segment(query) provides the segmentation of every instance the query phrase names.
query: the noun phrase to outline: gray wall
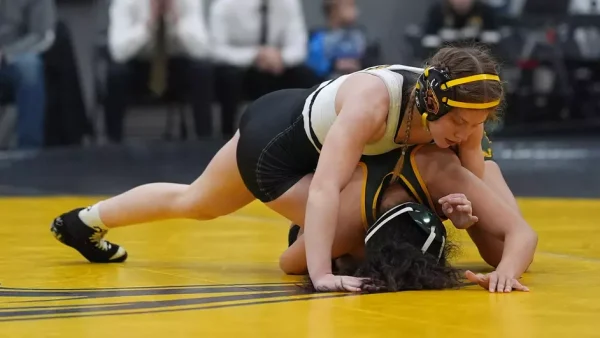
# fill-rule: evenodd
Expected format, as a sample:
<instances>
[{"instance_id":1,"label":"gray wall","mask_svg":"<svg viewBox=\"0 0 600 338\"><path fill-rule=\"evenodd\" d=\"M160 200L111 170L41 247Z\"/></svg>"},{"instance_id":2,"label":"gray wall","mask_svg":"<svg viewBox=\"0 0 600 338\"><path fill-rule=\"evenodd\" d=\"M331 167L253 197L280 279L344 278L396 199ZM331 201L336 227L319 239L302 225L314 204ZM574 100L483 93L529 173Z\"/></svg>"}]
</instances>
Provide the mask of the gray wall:
<instances>
[{"instance_id":1,"label":"gray wall","mask_svg":"<svg viewBox=\"0 0 600 338\"><path fill-rule=\"evenodd\" d=\"M407 59L408 49L404 46L402 37L405 27L411 23L421 23L424 18L424 13L426 9L434 0L411 1L407 0L357 0L361 13L360 22L365 25L374 38L381 42L384 59L384 63L401 63ZM59 8L59 15L69 26L72 32L84 89L85 100L89 108L93 106L92 58L92 47L99 27L105 19L96 6L98 2L103 2L108 0L94 0L81 4L73 3L61 4ZM303 0L306 20L309 27L320 25L325 22L321 10L322 0Z\"/></svg>"}]
</instances>

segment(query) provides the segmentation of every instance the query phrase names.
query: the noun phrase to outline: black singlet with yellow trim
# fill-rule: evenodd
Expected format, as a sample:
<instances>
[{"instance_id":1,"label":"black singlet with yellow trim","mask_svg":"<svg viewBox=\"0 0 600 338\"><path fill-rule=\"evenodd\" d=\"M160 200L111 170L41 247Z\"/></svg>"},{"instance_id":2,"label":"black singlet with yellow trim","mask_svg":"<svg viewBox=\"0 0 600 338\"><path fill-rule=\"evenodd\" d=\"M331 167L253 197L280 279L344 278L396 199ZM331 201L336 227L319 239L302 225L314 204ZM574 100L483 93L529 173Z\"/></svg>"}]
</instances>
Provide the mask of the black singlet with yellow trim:
<instances>
[{"instance_id":1,"label":"black singlet with yellow trim","mask_svg":"<svg viewBox=\"0 0 600 338\"><path fill-rule=\"evenodd\" d=\"M360 166L363 170L363 186L361 198L361 212L363 225L367 228L373 224L380 215L380 206L383 194L391 182L395 165L402 153L402 149L396 149L387 153L373 156L362 156ZM426 186L419 172L415 158L416 154L423 145L413 145L408 148L405 155L401 175L401 180L398 181L413 199L417 202L426 206L432 210L436 210L434 204ZM489 138L484 134L482 141L482 147L484 160L493 160L493 154Z\"/></svg>"},{"instance_id":2,"label":"black singlet with yellow trim","mask_svg":"<svg viewBox=\"0 0 600 338\"><path fill-rule=\"evenodd\" d=\"M402 87L402 101L400 105L400 113L398 119L399 121L394 135L397 137L406 113L409 101L413 90L420 74L417 74L411 71L406 70L394 69L387 69L393 72L402 75L404 79ZM414 105L414 102L411 103Z\"/></svg>"}]
</instances>

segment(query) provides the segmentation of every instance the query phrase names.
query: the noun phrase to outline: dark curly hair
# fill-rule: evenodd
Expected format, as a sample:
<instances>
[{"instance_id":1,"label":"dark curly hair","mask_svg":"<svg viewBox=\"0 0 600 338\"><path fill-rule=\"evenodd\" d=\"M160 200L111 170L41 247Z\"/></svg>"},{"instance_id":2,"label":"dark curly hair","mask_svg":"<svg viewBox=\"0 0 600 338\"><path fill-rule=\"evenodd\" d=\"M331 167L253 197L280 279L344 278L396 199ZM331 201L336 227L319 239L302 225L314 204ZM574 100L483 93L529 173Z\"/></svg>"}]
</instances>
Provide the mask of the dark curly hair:
<instances>
[{"instance_id":1,"label":"dark curly hair","mask_svg":"<svg viewBox=\"0 0 600 338\"><path fill-rule=\"evenodd\" d=\"M364 283L360 289L367 292L393 292L409 290L433 290L457 288L462 285L460 271L449 264L449 259L456 251L457 247L446 239L444 230L444 242L434 241L424 254L421 249L429 236L409 217L393 217L377 231L377 236L371 237L365 246L365 259L361 262L352 261L348 256L337 259L337 269L333 272L338 275L346 275L366 278L370 281ZM309 290L315 291L310 278L306 278L304 284ZM439 227L445 227L437 217L433 216Z\"/></svg>"}]
</instances>

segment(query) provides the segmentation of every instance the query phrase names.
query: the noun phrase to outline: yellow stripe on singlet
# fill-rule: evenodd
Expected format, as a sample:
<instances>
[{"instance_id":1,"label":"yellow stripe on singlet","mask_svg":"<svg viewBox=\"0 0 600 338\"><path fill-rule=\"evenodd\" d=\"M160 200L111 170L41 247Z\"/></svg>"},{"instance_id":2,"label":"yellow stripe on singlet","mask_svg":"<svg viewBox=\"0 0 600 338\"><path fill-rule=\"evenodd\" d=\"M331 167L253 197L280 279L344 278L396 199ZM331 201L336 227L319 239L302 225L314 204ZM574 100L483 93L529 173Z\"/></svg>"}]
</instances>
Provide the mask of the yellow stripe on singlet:
<instances>
[{"instance_id":1,"label":"yellow stripe on singlet","mask_svg":"<svg viewBox=\"0 0 600 338\"><path fill-rule=\"evenodd\" d=\"M427 197L429 204L430 208L435 212L435 205L432 200L429 192L426 185L423 180L418 169L417 162L416 164L415 154L425 145L419 145L415 147L415 149L411 152L410 156L410 160L413 171L422 189L425 193Z\"/></svg>"},{"instance_id":2,"label":"yellow stripe on singlet","mask_svg":"<svg viewBox=\"0 0 600 338\"><path fill-rule=\"evenodd\" d=\"M373 220L376 220L377 218L377 203L383 184L387 178L388 176L393 175L393 172L389 172L391 173L386 174L380 183L378 187L374 196L374 199L372 203L372 209L371 207L372 212Z\"/></svg>"},{"instance_id":3,"label":"yellow stripe on singlet","mask_svg":"<svg viewBox=\"0 0 600 338\"><path fill-rule=\"evenodd\" d=\"M368 228L368 224L366 214L367 216L366 203L366 194L367 184L368 170L367 166L364 162L360 162L357 164L361 167L363 175L363 185L361 195L361 218L363 225L363 226L366 230Z\"/></svg>"},{"instance_id":4,"label":"yellow stripe on singlet","mask_svg":"<svg viewBox=\"0 0 600 338\"><path fill-rule=\"evenodd\" d=\"M423 204L423 202L420 196L416 191L410 182L402 175L400 177L404 183L409 189L414 197L417 199L418 203Z\"/></svg>"}]
</instances>

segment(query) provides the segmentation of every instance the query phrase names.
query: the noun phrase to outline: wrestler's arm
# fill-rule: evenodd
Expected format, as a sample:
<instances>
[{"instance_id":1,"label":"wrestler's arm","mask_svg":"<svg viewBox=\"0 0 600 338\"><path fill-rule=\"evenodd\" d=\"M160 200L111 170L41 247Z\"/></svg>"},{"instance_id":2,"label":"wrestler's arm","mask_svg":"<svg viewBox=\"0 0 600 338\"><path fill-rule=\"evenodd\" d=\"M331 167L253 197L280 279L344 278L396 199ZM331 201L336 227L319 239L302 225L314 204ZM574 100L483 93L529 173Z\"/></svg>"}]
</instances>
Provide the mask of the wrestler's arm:
<instances>
[{"instance_id":1,"label":"wrestler's arm","mask_svg":"<svg viewBox=\"0 0 600 338\"><path fill-rule=\"evenodd\" d=\"M501 259L496 271L512 278L519 278L532 262L537 244L537 235L518 212L512 208L483 182L469 171L462 167L460 162L452 152L428 149L424 149L418 153L426 158L417 161L422 163L427 162L423 167L418 166L427 185L429 191L434 199L453 193L464 193L472 203L473 213L480 219L476 226L492 235L504 241L504 246Z\"/></svg>"},{"instance_id":2,"label":"wrestler's arm","mask_svg":"<svg viewBox=\"0 0 600 338\"><path fill-rule=\"evenodd\" d=\"M303 275L307 274L306 254L305 247L304 238L303 234L299 234L297 238L294 243L285 250L281 255L279 259L279 266L282 271L286 274L291 275Z\"/></svg>"},{"instance_id":3,"label":"wrestler's arm","mask_svg":"<svg viewBox=\"0 0 600 338\"><path fill-rule=\"evenodd\" d=\"M333 284L331 264L331 251L337 224L340 196L341 191L349 181L362 153L364 146L385 123L389 106L389 98L386 86L379 78L368 74L354 74L347 78L338 91L336 99L336 109L339 113L329 132L322 148L319 160L310 186L306 210L304 235L306 243L306 255L309 273L313 282L318 290L326 290Z\"/></svg>"},{"instance_id":4,"label":"wrestler's arm","mask_svg":"<svg viewBox=\"0 0 600 338\"><path fill-rule=\"evenodd\" d=\"M365 226L362 220L362 212L363 202L361 198L366 177L362 167L357 166L350 181L343 190L340 195L340 205L338 219L338 223L332 248L332 259L340 257L344 255L350 255L358 259L362 257L364 253L364 246ZM279 262L281 270L288 274L307 274L306 256L304 236L299 236L297 240L288 248L284 252L280 257ZM380 209L386 210L398 204L410 201L414 201L406 191L400 185L396 185L392 188L386 189L382 199Z\"/></svg>"},{"instance_id":5,"label":"wrestler's arm","mask_svg":"<svg viewBox=\"0 0 600 338\"><path fill-rule=\"evenodd\" d=\"M359 249L363 249L365 231L362 223L361 214L361 193L364 180L361 167L357 167L351 180L340 195L340 206L336 230L331 252L331 259L335 259L344 255L354 253ZM303 229L301 229L295 242L282 253L279 259L279 264L280 268L284 273L292 275L303 275L307 273L307 264L305 243L303 233Z\"/></svg>"},{"instance_id":6,"label":"wrestler's arm","mask_svg":"<svg viewBox=\"0 0 600 338\"><path fill-rule=\"evenodd\" d=\"M340 206L338 216L338 222L332 247L331 258L335 258L349 253L357 247L363 247L365 230L362 222L361 211L362 207L362 203L361 199L364 182L364 173L362 168L357 165L351 179L340 194ZM279 260L279 264L282 271L288 274L307 274L307 267L306 254L303 230L301 229L297 240L288 248L284 251ZM302 227L304 224L297 224Z\"/></svg>"},{"instance_id":7,"label":"wrestler's arm","mask_svg":"<svg viewBox=\"0 0 600 338\"><path fill-rule=\"evenodd\" d=\"M464 142L459 145L459 158L462 165L464 167L470 171L476 176L483 180L485 165L482 147L481 146L481 141L483 137L484 130L484 126L480 125L476 131Z\"/></svg>"},{"instance_id":8,"label":"wrestler's arm","mask_svg":"<svg viewBox=\"0 0 600 338\"><path fill-rule=\"evenodd\" d=\"M294 243L281 254L279 261L280 269L285 273L289 275L304 275L308 273L306 258L305 243L303 234L300 234ZM354 231L351 233L336 233L336 235L332 249L332 259L336 259L345 255L349 255L358 259L361 257L364 250L364 244L363 242L364 234Z\"/></svg>"}]
</instances>

